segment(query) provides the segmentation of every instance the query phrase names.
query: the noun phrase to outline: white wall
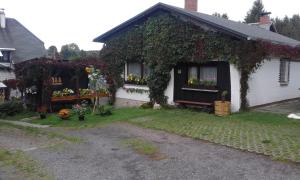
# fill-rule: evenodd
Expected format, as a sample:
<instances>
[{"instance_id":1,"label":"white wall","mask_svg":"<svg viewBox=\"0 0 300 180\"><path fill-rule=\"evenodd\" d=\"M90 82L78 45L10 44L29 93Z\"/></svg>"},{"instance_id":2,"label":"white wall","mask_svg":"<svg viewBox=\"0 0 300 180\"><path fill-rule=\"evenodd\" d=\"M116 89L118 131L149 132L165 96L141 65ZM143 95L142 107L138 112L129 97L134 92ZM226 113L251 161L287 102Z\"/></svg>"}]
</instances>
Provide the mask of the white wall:
<instances>
[{"instance_id":1,"label":"white wall","mask_svg":"<svg viewBox=\"0 0 300 180\"><path fill-rule=\"evenodd\" d=\"M133 85L125 84L123 87L118 89L116 95L117 98L130 99L130 100L141 101L150 102L149 93L137 93L127 92L126 89L130 88L139 89L148 90L150 89L146 86ZM171 74L171 78L167 88L165 91L165 94L168 98L168 104L174 105L173 99L174 91L174 69L171 69L173 70L169 73Z\"/></svg>"},{"instance_id":2,"label":"white wall","mask_svg":"<svg viewBox=\"0 0 300 180\"><path fill-rule=\"evenodd\" d=\"M132 85L124 85L123 87L118 89L116 95L117 98L130 99L130 100L143 101L148 102L150 101L149 97L149 93L137 93L127 92L126 89L134 88L135 89L139 89L148 90L150 89L146 86Z\"/></svg>"},{"instance_id":3,"label":"white wall","mask_svg":"<svg viewBox=\"0 0 300 180\"><path fill-rule=\"evenodd\" d=\"M15 79L15 73L14 75L13 71L4 70L0 70L0 82L1 82L8 79Z\"/></svg>"},{"instance_id":4,"label":"white wall","mask_svg":"<svg viewBox=\"0 0 300 180\"><path fill-rule=\"evenodd\" d=\"M231 87L231 111L234 112L238 112L240 109L240 103L241 105L240 96L240 74L237 68L232 64L230 64L230 69Z\"/></svg>"},{"instance_id":5,"label":"white wall","mask_svg":"<svg viewBox=\"0 0 300 180\"><path fill-rule=\"evenodd\" d=\"M261 105L278 101L300 97L300 61L296 62L292 61L290 64L290 80L288 86L281 86L279 82L280 59L273 58L270 61L266 60L263 64L255 73L250 76L249 83L249 90L247 98L250 106L254 106Z\"/></svg>"}]
</instances>

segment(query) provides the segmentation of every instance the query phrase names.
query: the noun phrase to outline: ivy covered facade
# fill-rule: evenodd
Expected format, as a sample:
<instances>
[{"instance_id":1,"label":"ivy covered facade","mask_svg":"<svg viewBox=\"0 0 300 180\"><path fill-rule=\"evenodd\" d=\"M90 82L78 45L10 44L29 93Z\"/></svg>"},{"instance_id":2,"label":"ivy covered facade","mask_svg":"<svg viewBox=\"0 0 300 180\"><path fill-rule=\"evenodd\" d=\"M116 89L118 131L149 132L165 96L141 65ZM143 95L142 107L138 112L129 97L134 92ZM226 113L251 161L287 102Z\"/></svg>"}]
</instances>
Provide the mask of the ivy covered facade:
<instances>
[{"instance_id":1,"label":"ivy covered facade","mask_svg":"<svg viewBox=\"0 0 300 180\"><path fill-rule=\"evenodd\" d=\"M239 96L238 109L244 109L248 108L247 94L249 90L249 78L263 63L267 59L274 57L299 58L300 47L296 47L297 41L284 38L271 34L269 39L252 38L248 35L234 29L247 31L252 30L256 33L268 33L252 27L248 29L247 25L241 25L236 22L226 20L195 12L191 12L183 9L159 3L137 16L120 25L95 39L94 41L104 43L101 55L107 66L111 93L120 98L145 101L162 104L174 104L180 102L192 102L196 104L213 104L214 100L219 100L224 91L228 92L226 99L230 102L233 96ZM280 44L273 44L272 38L282 40ZM238 72L236 77L232 77L234 69ZM136 98L141 94L150 98ZM126 93L121 93L122 89L126 89ZM232 88L233 84L240 86ZM231 81L239 81L238 83Z\"/></svg>"}]
</instances>

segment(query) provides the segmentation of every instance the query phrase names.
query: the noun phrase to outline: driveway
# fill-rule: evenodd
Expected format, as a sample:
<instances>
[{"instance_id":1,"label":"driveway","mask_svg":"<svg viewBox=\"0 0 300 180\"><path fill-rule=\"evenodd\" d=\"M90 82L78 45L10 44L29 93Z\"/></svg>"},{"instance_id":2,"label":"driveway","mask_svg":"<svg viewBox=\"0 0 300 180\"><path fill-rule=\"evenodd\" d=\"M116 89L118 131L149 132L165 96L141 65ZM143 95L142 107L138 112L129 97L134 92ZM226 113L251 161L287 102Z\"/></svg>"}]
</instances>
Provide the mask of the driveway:
<instances>
[{"instance_id":1,"label":"driveway","mask_svg":"<svg viewBox=\"0 0 300 180\"><path fill-rule=\"evenodd\" d=\"M102 128L74 130L64 130L60 129L60 132L85 139L84 143L66 143L62 145L51 147L30 148L26 147L26 153L43 165L46 169L55 179L62 180L93 180L97 179L106 180L153 180L214 179L285 179L300 179L300 170L298 166L292 163L281 162L272 160L268 157L252 153L244 152L223 146L170 134L164 132L140 128L124 123L116 123ZM135 151L122 145L122 140L135 137L151 141L159 148L159 152L166 157L159 160L152 159L147 156L136 153Z\"/></svg>"}]
</instances>

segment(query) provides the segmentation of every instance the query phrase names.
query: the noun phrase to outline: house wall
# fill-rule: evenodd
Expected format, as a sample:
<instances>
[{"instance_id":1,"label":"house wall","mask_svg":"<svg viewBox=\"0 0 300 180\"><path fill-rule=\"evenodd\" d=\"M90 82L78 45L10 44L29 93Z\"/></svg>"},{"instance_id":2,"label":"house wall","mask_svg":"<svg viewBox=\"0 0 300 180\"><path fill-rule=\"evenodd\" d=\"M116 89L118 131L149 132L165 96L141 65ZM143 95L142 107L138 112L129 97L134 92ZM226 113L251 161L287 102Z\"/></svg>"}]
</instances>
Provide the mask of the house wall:
<instances>
[{"instance_id":1,"label":"house wall","mask_svg":"<svg viewBox=\"0 0 300 180\"><path fill-rule=\"evenodd\" d=\"M125 84L123 87L118 89L116 95L116 105L119 106L138 106L146 102L149 102L150 100L149 96L149 92L140 93L132 92L127 92L126 89L130 89L132 88L137 89L148 90L150 89L146 86L133 85ZM174 105L173 99L173 95L174 91L173 92L174 82L174 69L169 73L171 74L171 78L167 88L165 91L165 94L168 98L168 104Z\"/></svg>"},{"instance_id":2,"label":"house wall","mask_svg":"<svg viewBox=\"0 0 300 180\"><path fill-rule=\"evenodd\" d=\"M0 69L0 82L5 81L3 80L14 79L16 78L15 75L13 71L3 70ZM10 96L13 97L19 97L20 95L20 94L19 90L15 90L11 89Z\"/></svg>"},{"instance_id":3,"label":"house wall","mask_svg":"<svg viewBox=\"0 0 300 180\"><path fill-rule=\"evenodd\" d=\"M15 79L15 75L13 71L3 70L0 69L0 82L1 82L8 79Z\"/></svg>"},{"instance_id":4,"label":"house wall","mask_svg":"<svg viewBox=\"0 0 300 180\"><path fill-rule=\"evenodd\" d=\"M249 83L249 91L247 96L249 103L250 107L252 106L256 106L274 102L290 99L296 98L300 97L300 79L299 81L300 73L300 62L291 61L290 66L290 79L288 85L284 86L280 85L279 80L280 62L280 58L273 58L269 61L266 60L263 64L255 73L250 76Z\"/></svg>"},{"instance_id":5,"label":"house wall","mask_svg":"<svg viewBox=\"0 0 300 180\"><path fill-rule=\"evenodd\" d=\"M261 67L254 73L250 76L249 83L249 89L247 97L248 101L250 107L286 100L300 97L300 79L299 81L300 73L300 62L291 61L290 66L290 76L289 85L283 86L279 83L280 65L280 58L273 58L270 60L265 60ZM240 108L240 73L234 65L230 65L231 83L231 104L232 112L237 112Z\"/></svg>"}]
</instances>

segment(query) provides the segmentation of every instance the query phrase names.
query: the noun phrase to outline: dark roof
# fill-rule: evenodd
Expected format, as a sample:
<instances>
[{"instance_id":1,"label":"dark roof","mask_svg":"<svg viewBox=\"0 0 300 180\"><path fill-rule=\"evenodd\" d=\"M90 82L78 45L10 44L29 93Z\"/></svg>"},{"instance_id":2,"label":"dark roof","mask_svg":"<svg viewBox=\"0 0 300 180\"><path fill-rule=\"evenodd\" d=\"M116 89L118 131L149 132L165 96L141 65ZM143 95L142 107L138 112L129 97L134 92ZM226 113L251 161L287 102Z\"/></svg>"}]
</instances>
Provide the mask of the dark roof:
<instances>
[{"instance_id":1,"label":"dark roof","mask_svg":"<svg viewBox=\"0 0 300 180\"><path fill-rule=\"evenodd\" d=\"M145 17L149 16L158 10L164 10L170 12L179 14L187 17L199 22L199 23L203 23L211 26L223 32L243 39L252 40L260 40L269 41L273 43L285 45L294 46L300 45L300 42L282 35L263 29L259 27L253 26L239 22L237 22L214 16L192 11L177 7L161 3L158 3L145 11L132 18L118 26L107 32L94 39L94 42L104 42L111 37L111 36Z\"/></svg>"},{"instance_id":2,"label":"dark roof","mask_svg":"<svg viewBox=\"0 0 300 180\"><path fill-rule=\"evenodd\" d=\"M12 48L16 49L16 50L12 52L12 57L13 63L18 63L27 60L35 58L44 56L46 52L45 50L44 43L26 28L20 23L16 20L12 18L6 18L6 28L0 28L0 48Z\"/></svg>"}]
</instances>

